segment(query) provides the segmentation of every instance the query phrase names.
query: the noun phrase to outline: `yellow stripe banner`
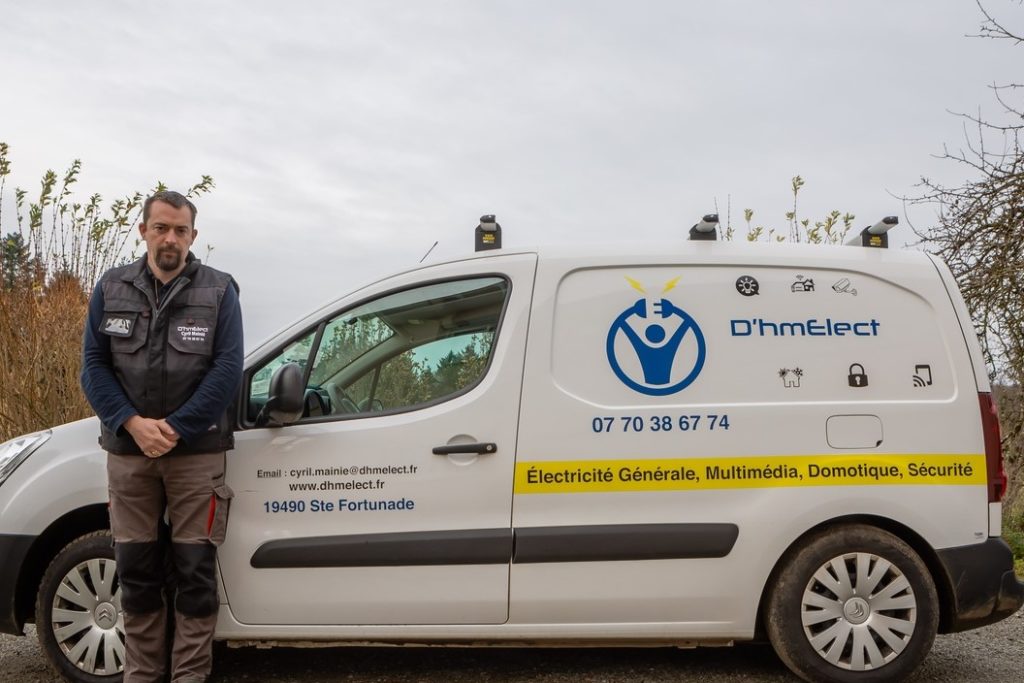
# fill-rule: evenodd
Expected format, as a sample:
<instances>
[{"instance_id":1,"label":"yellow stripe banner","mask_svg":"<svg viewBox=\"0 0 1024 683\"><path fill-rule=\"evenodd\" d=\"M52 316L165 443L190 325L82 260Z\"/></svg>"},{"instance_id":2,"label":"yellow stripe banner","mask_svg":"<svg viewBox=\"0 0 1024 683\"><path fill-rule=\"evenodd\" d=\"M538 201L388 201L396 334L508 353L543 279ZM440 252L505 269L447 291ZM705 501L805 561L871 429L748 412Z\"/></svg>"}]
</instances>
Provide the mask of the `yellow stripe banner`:
<instances>
[{"instance_id":1,"label":"yellow stripe banner","mask_svg":"<svg viewBox=\"0 0 1024 683\"><path fill-rule=\"evenodd\" d=\"M516 466L514 493L524 494L694 490L822 486L934 485L985 485L987 481L985 456L981 454L892 454L860 455L767 456L700 458L547 461L518 462Z\"/></svg>"}]
</instances>

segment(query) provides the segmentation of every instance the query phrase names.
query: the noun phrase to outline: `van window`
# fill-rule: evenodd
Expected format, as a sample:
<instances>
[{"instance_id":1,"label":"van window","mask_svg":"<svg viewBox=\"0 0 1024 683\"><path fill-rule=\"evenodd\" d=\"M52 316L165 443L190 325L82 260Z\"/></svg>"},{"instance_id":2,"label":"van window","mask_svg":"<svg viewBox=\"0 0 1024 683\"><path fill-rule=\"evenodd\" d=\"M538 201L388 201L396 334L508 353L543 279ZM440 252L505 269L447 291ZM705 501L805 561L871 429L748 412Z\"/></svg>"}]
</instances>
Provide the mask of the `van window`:
<instances>
[{"instance_id":1,"label":"van window","mask_svg":"<svg viewBox=\"0 0 1024 683\"><path fill-rule=\"evenodd\" d=\"M254 375L250 396L250 415L261 399L265 401L270 374L285 362L296 361L304 368L310 355L313 359L308 375L304 421L332 416L344 417L405 410L451 397L476 384L485 373L508 290L508 283L499 276L437 283L386 295L358 306L326 322L315 354L310 353L313 334L289 345Z\"/></svg>"},{"instance_id":2,"label":"van window","mask_svg":"<svg viewBox=\"0 0 1024 683\"><path fill-rule=\"evenodd\" d=\"M302 369L306 367L314 337L314 332L310 332L299 339L291 343L279 354L259 369L253 376L250 391L250 399L265 401L268 395L270 380L274 372L280 367L288 363L297 363Z\"/></svg>"},{"instance_id":3,"label":"van window","mask_svg":"<svg viewBox=\"0 0 1024 683\"><path fill-rule=\"evenodd\" d=\"M380 411L386 407L398 407L430 402L455 393L474 383L482 376L489 357L493 338L493 331L464 334L454 337L435 340L400 354L379 365L346 387L346 392L361 410Z\"/></svg>"}]
</instances>

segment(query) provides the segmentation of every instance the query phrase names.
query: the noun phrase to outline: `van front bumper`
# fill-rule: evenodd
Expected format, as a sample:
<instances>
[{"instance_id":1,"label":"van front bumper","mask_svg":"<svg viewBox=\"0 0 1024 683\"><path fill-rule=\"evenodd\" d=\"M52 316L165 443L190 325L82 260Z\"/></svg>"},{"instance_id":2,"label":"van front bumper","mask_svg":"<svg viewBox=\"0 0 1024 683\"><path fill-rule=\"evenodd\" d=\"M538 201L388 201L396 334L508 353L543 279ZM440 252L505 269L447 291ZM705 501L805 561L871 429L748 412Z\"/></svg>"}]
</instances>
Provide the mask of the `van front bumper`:
<instances>
[{"instance_id":1,"label":"van front bumper","mask_svg":"<svg viewBox=\"0 0 1024 683\"><path fill-rule=\"evenodd\" d=\"M19 618L17 611L17 586L24 562L36 538L36 536L0 534L0 633L6 633L16 635L23 635L24 621Z\"/></svg>"},{"instance_id":2,"label":"van front bumper","mask_svg":"<svg viewBox=\"0 0 1024 683\"><path fill-rule=\"evenodd\" d=\"M979 544L938 550L937 554L948 581L952 596L951 609L942 631L949 633L978 628L1001 620L1013 614L1024 604L1024 584L1017 579L1014 572L1012 551L1002 538L995 537Z\"/></svg>"}]
</instances>

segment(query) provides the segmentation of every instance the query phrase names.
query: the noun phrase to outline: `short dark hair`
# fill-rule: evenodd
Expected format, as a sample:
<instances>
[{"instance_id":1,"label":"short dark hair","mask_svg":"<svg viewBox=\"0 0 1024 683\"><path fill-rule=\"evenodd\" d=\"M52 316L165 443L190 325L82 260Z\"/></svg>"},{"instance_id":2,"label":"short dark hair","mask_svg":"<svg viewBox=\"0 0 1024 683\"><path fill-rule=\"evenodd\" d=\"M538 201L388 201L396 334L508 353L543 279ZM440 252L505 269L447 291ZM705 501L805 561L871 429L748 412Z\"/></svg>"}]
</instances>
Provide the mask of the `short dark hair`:
<instances>
[{"instance_id":1,"label":"short dark hair","mask_svg":"<svg viewBox=\"0 0 1024 683\"><path fill-rule=\"evenodd\" d=\"M148 223L151 206L154 202L159 201L166 203L177 209L187 206L190 210L192 221L192 226L194 227L197 213L197 209L193 203L186 197L180 193L172 190L163 190L156 193L146 199L143 208L143 224Z\"/></svg>"}]
</instances>

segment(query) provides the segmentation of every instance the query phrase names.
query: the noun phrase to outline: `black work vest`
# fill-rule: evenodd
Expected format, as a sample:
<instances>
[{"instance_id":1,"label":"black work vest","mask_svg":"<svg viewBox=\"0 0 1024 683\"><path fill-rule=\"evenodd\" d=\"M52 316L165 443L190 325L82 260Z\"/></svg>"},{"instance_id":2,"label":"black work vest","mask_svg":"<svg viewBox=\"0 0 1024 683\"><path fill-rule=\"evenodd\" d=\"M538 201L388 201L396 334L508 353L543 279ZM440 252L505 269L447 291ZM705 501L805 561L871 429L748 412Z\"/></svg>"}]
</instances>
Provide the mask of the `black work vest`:
<instances>
[{"instance_id":1,"label":"black work vest","mask_svg":"<svg viewBox=\"0 0 1024 683\"><path fill-rule=\"evenodd\" d=\"M220 304L226 287L232 286L229 275L203 265L189 253L187 265L180 275L166 286L157 303L153 277L146 273L146 257L105 273L100 282L104 299L104 312L98 332L109 337L113 370L129 400L140 416L159 419L169 416L191 397L210 367ZM217 452L233 447L232 425L226 413L211 417L210 429L188 443L181 439L170 454ZM131 435L122 429L117 433L101 426L100 446L114 454L142 454Z\"/></svg>"}]
</instances>

